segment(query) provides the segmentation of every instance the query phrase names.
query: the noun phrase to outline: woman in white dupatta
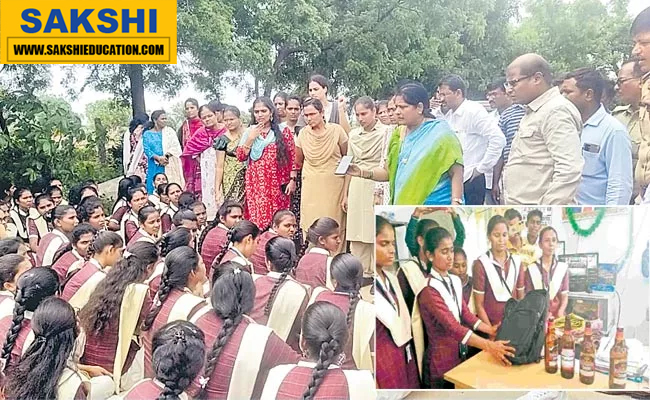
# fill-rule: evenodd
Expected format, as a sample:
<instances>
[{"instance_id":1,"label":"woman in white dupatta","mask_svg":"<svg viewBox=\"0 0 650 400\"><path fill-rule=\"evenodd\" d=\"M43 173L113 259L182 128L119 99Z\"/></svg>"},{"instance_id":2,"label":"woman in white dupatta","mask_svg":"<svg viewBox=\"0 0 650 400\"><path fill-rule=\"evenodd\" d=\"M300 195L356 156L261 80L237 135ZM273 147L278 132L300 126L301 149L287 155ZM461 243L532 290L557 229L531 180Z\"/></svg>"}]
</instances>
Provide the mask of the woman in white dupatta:
<instances>
[{"instance_id":1,"label":"woman in white dupatta","mask_svg":"<svg viewBox=\"0 0 650 400\"><path fill-rule=\"evenodd\" d=\"M123 135L123 164L125 176L138 175L143 181L146 179L147 167L147 160L145 156L142 141L142 134L147 126L149 119L148 115L144 113L139 113L130 121L129 128Z\"/></svg>"}]
</instances>

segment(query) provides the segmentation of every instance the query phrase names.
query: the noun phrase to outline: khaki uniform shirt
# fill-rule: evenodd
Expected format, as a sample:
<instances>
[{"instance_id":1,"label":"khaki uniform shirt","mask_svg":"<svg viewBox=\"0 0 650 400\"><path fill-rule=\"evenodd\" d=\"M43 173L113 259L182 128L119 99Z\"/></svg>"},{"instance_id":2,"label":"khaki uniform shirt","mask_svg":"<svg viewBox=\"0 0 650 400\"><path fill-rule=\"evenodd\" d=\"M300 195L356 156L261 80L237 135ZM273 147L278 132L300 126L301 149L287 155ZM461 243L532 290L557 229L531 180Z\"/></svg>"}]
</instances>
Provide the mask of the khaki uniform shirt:
<instances>
[{"instance_id":1,"label":"khaki uniform shirt","mask_svg":"<svg viewBox=\"0 0 650 400\"><path fill-rule=\"evenodd\" d=\"M632 146L632 151L633 175L638 162L639 148L641 141L641 136L639 114L639 110L632 110L630 105L616 107L611 114L626 126L629 134ZM636 197L639 193L638 181L634 181L633 197Z\"/></svg>"},{"instance_id":2,"label":"khaki uniform shirt","mask_svg":"<svg viewBox=\"0 0 650 400\"><path fill-rule=\"evenodd\" d=\"M580 113L572 103L561 95L558 88L554 87L526 105L526 111L513 141L509 159L504 169L504 196L505 204L565 205L574 203L584 164L582 154L580 136L582 124Z\"/></svg>"},{"instance_id":3,"label":"khaki uniform shirt","mask_svg":"<svg viewBox=\"0 0 650 400\"><path fill-rule=\"evenodd\" d=\"M650 182L650 106L646 106L642 105L639 110L639 127L641 138L638 155L638 160L635 172L635 182L641 189L640 193L644 193ZM643 77L641 101L646 103L650 103L650 72Z\"/></svg>"}]
</instances>

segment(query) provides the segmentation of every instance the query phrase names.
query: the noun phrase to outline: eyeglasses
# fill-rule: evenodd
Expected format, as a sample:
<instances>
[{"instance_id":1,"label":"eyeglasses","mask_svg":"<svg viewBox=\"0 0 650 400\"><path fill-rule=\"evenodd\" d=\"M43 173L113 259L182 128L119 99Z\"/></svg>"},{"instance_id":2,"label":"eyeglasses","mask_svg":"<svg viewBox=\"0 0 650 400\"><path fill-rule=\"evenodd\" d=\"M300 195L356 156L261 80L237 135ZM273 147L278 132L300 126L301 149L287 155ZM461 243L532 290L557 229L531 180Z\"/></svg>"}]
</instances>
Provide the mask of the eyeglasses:
<instances>
[{"instance_id":1,"label":"eyeglasses","mask_svg":"<svg viewBox=\"0 0 650 400\"><path fill-rule=\"evenodd\" d=\"M514 88L517 84L526 79L528 79L532 77L534 75L525 75L527 76L522 76L522 77L511 80L505 82L505 85L504 85L506 89L510 89Z\"/></svg>"},{"instance_id":2,"label":"eyeglasses","mask_svg":"<svg viewBox=\"0 0 650 400\"><path fill-rule=\"evenodd\" d=\"M620 86L621 85L626 82L632 80L636 80L640 78L630 77L628 78L620 78L616 80L616 84Z\"/></svg>"}]
</instances>

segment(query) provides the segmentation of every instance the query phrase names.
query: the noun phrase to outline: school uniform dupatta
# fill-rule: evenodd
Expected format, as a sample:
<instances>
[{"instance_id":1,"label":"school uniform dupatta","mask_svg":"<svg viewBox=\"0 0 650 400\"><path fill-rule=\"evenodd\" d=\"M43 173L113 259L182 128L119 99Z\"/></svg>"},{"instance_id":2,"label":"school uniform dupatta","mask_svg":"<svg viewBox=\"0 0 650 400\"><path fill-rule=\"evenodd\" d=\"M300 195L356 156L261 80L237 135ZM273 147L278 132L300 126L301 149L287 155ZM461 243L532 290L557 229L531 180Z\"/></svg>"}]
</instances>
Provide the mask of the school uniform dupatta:
<instances>
[{"instance_id":1,"label":"school uniform dupatta","mask_svg":"<svg viewBox=\"0 0 650 400\"><path fill-rule=\"evenodd\" d=\"M389 143L387 163L391 196L391 204L412 205L424 204L434 192L442 191L433 203L444 204L451 204L451 187L444 187L451 182L445 182L441 180L454 164L463 164L462 147L456 135L446 122L438 120L427 120L401 140L401 130L398 126L393 132Z\"/></svg>"}]
</instances>

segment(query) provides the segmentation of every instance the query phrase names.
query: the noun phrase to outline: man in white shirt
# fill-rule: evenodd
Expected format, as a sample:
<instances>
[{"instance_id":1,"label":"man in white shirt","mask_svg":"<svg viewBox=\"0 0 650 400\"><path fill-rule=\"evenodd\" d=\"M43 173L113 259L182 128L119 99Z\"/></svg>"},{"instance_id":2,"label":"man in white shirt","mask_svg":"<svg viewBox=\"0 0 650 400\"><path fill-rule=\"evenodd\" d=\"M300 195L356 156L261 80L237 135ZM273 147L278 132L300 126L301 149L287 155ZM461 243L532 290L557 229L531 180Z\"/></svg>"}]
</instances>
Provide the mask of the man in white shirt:
<instances>
[{"instance_id":1,"label":"man in white shirt","mask_svg":"<svg viewBox=\"0 0 650 400\"><path fill-rule=\"evenodd\" d=\"M440 109L434 110L436 116L445 119L455 131L462 145L464 166L464 187L465 205L483 205L485 198L487 180L492 183L492 172L502 153L506 140L496 121L480 103L466 99L465 95L467 87L462 78L457 75L448 75L440 81L438 88L438 95L443 109L449 109L443 116Z\"/></svg>"}]
</instances>

